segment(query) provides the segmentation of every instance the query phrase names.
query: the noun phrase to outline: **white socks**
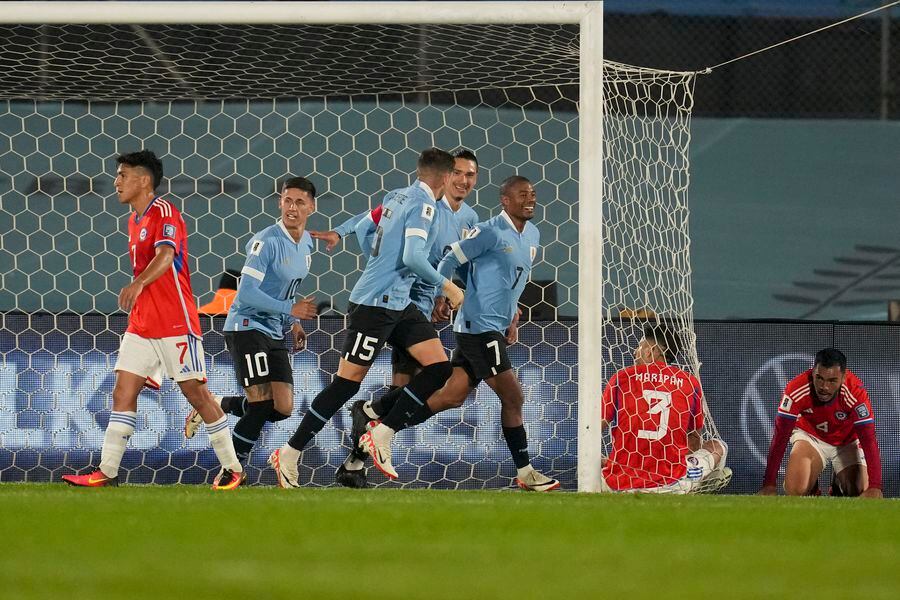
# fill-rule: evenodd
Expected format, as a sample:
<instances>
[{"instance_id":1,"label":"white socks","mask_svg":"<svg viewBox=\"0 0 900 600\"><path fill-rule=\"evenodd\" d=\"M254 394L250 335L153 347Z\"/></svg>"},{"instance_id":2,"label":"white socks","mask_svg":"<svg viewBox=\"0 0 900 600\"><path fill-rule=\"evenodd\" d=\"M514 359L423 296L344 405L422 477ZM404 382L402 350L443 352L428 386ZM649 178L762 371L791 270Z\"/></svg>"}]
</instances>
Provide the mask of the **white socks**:
<instances>
[{"instance_id":1,"label":"white socks","mask_svg":"<svg viewBox=\"0 0 900 600\"><path fill-rule=\"evenodd\" d=\"M136 424L136 412L131 411L121 412L113 411L110 415L109 422L105 434L101 453L100 470L108 477L113 478L117 476L120 464L129 439L134 432Z\"/></svg>"},{"instance_id":2,"label":"white socks","mask_svg":"<svg viewBox=\"0 0 900 600\"><path fill-rule=\"evenodd\" d=\"M224 414L220 419L212 423L206 423L206 429L212 446L222 467L233 472L242 472L243 468L236 455L227 422L227 418Z\"/></svg>"}]
</instances>

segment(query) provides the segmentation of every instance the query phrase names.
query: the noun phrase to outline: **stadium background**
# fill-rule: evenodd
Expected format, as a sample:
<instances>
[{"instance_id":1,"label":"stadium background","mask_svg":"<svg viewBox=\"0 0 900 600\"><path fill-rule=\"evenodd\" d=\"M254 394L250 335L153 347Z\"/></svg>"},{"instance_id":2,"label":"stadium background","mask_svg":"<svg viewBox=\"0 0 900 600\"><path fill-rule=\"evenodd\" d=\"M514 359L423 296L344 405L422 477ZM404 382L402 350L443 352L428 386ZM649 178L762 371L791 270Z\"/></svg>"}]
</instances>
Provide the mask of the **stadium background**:
<instances>
[{"instance_id":1,"label":"stadium background","mask_svg":"<svg viewBox=\"0 0 900 600\"><path fill-rule=\"evenodd\" d=\"M713 72L698 80L693 125L691 201L692 258L696 317L734 320L697 323L698 344L713 415L730 447L737 474L731 491L752 492L761 478L761 463L779 388L820 347L833 344L848 350L852 367L867 383L874 399L885 466L886 492L896 496L898 414L894 327L874 324L746 322L735 319L776 318L879 319L899 288L894 210L900 180L895 87L879 85L882 21L875 17ZM127 279L119 221L97 217L122 212L111 194L111 177L84 177L91 160L112 155L123 138L168 137L165 115L138 114L125 122L104 103L12 102L0 121L2 247L0 253L3 364L0 370L0 480L46 479L65 457L69 464L88 463L101 442L105 406L120 323L114 317L104 335L91 334L90 313L106 314L115 311L115 291ZM568 253L577 232L568 198L575 198L574 148L564 143L570 132L535 128L510 116L504 152L526 156L554 186L537 189L548 200L540 226L553 229L559 243L547 249L554 269L536 271L535 278L556 283L560 322L531 322L523 330L528 362L522 374L529 392L529 411L540 411L551 430L529 433L533 441L543 440L538 461L549 460L570 488L574 485L575 332L576 262ZM624 62L671 69L699 69L828 23L873 3L832 1L810 8L799 2L754 2L751 16L735 2L695 2L673 14L659 1L636 11L629 3L608 2L605 29L606 57ZM187 116L209 110L208 118L188 122L169 150L199 182L171 181L171 190L190 215L192 203L217 203L216 190L268 199L269 216L274 213L270 176L285 169L278 159L278 138L254 141L240 136L240 123L228 120L229 103L171 106ZM191 249L196 261L195 291L202 301L208 300L224 267L238 268L243 240L227 234L233 225L256 230L270 221L257 204L233 203L233 214L192 223ZM448 481L479 467L472 480L500 482L505 450L495 424L490 398L467 413L455 434L461 442L448 457L459 474L416 474L421 481ZM169 388L146 408L133 448L180 448L175 468L159 471L164 479L183 469L187 477L206 478L206 471L190 465L211 465L204 440L175 442L185 408ZM303 106L321 140L303 149L318 162L291 168L327 173L336 159L327 149L329 143L356 143L361 156L408 152L417 139L347 140L337 130L353 135L352 112L339 101ZM334 358L331 344L341 322L338 318L310 340L311 350L297 359L302 365L313 354L322 356L301 382L301 406L315 395ZM352 251L332 258L332 274L323 276L315 288L333 297L338 313L351 282L336 273L353 271L357 264ZM85 234L78 251L65 247L66 190L78 191ZM483 212L495 196L504 156L480 155L485 167L476 197ZM370 205L369 197L352 195L343 207L330 206L326 194L311 225L319 228ZM241 155L236 173L216 173L215 162L192 164L195 147L204 155ZM147 480L162 454L130 452L135 480ZM226 357L219 355L210 374L214 387L225 390L234 385ZM91 142L70 133L72 119L96 124ZM54 313L72 309L85 319L18 313L26 305ZM318 439L322 453L338 449L342 440L330 428ZM425 132L455 118L428 112L419 126ZM258 119L271 118L278 128L278 104L260 103ZM406 173L386 169L385 188L405 184ZM889 47L900 45L898 19L888 21ZM293 420L272 431L267 448L293 427ZM849 231L842 216L850 205L859 226ZM327 189L351 188L357 181L333 179ZM215 336L206 336L211 355L222 349ZM88 264L106 276L78 277ZM534 386L529 369L552 383ZM891 63L888 82L896 81L900 64ZM230 249L223 262L209 250ZM412 453L413 433L403 440Z\"/></svg>"}]
</instances>

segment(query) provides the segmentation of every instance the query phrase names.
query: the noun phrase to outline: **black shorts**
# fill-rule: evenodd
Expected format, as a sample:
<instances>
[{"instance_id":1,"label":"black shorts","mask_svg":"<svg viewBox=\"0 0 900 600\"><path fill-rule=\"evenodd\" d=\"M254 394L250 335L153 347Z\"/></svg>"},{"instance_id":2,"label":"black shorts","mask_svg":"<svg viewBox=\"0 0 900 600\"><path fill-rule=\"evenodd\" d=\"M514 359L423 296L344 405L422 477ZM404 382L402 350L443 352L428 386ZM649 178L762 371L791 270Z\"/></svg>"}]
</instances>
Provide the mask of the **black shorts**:
<instances>
[{"instance_id":1,"label":"black shorts","mask_svg":"<svg viewBox=\"0 0 900 600\"><path fill-rule=\"evenodd\" d=\"M394 373L400 373L410 375L414 375L421 367L417 360L411 356L406 349L399 347L393 347L391 359L392 369Z\"/></svg>"},{"instance_id":2,"label":"black shorts","mask_svg":"<svg viewBox=\"0 0 900 600\"><path fill-rule=\"evenodd\" d=\"M438 339L438 335L433 325L412 302L404 310L392 310L381 307L375 307L350 303L349 320L346 339L342 351L342 358L358 365L369 366L374 363L378 353L387 341L393 346L406 349L418 343L432 339Z\"/></svg>"},{"instance_id":3,"label":"black shorts","mask_svg":"<svg viewBox=\"0 0 900 600\"><path fill-rule=\"evenodd\" d=\"M453 367L462 367L467 373L473 386L482 380L496 376L512 368L507 351L505 336L500 333L494 331L476 334L456 333L456 347L452 355L451 363Z\"/></svg>"},{"instance_id":4,"label":"black shorts","mask_svg":"<svg viewBox=\"0 0 900 600\"><path fill-rule=\"evenodd\" d=\"M272 382L282 382L293 385L293 375L291 362L284 341L271 338L261 332L254 330L224 332L224 336L228 350L232 357L238 382L244 389L257 385Z\"/></svg>"}]
</instances>

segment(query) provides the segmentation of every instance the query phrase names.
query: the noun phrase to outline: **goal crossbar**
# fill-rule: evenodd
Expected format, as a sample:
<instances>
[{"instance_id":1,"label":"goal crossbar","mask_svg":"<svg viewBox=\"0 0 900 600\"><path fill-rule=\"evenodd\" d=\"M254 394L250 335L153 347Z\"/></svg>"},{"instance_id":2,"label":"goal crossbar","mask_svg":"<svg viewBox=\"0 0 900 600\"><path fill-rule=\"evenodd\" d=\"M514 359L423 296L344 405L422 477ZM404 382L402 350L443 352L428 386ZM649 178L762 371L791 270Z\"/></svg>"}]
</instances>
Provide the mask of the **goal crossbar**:
<instances>
[{"instance_id":1,"label":"goal crossbar","mask_svg":"<svg viewBox=\"0 0 900 600\"><path fill-rule=\"evenodd\" d=\"M471 3L449 2L242 2L140 2L136 1L110 2L93 1L81 2L26 2L1 2L0 24L242 24L489 24L576 24L592 12L600 9L601 2L485 2Z\"/></svg>"}]
</instances>

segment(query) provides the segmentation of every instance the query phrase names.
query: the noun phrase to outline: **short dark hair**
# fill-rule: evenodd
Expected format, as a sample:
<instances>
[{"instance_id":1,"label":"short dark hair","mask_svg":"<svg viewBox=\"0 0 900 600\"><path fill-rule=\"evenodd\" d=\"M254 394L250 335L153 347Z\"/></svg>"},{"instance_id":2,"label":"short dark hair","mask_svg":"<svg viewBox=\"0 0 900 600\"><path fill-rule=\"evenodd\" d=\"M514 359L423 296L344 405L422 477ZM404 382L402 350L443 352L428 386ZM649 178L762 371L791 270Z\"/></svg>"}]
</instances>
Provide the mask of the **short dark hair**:
<instances>
[{"instance_id":1,"label":"short dark hair","mask_svg":"<svg viewBox=\"0 0 900 600\"><path fill-rule=\"evenodd\" d=\"M512 187L520 183L525 182L530 184L531 182L528 178L518 175L514 175L509 177L508 177L501 183L500 188L500 197L508 196Z\"/></svg>"},{"instance_id":2,"label":"short dark hair","mask_svg":"<svg viewBox=\"0 0 900 600\"><path fill-rule=\"evenodd\" d=\"M316 194L316 189L313 183L305 177L301 177L290 177L284 181L281 189L283 191L290 188L308 192L313 200L315 200Z\"/></svg>"},{"instance_id":3,"label":"short dark hair","mask_svg":"<svg viewBox=\"0 0 900 600\"><path fill-rule=\"evenodd\" d=\"M847 358L842 352L834 348L826 348L817 352L815 356L815 365L826 368L830 368L835 366L839 366L842 372L846 371L847 363Z\"/></svg>"},{"instance_id":4,"label":"short dark hair","mask_svg":"<svg viewBox=\"0 0 900 600\"><path fill-rule=\"evenodd\" d=\"M417 170L429 171L442 174L452 172L455 165L455 160L453 156L444 150L434 147L425 150L420 153L417 163Z\"/></svg>"},{"instance_id":5,"label":"short dark hair","mask_svg":"<svg viewBox=\"0 0 900 600\"><path fill-rule=\"evenodd\" d=\"M131 167L139 167L145 169L152 177L153 190L156 190L162 180L163 174L163 168L161 160L157 157L153 151L145 149L136 152L120 154L116 161L118 165L125 165Z\"/></svg>"},{"instance_id":6,"label":"short dark hair","mask_svg":"<svg viewBox=\"0 0 900 600\"><path fill-rule=\"evenodd\" d=\"M474 152L466 148L459 148L452 153L453 159L462 159L471 161L475 163L477 169L479 166L477 158Z\"/></svg>"},{"instance_id":7,"label":"short dark hair","mask_svg":"<svg viewBox=\"0 0 900 600\"><path fill-rule=\"evenodd\" d=\"M673 362L678 354L681 350L681 345L680 336L675 329L673 323L663 322L655 322L645 323L643 327L644 338L655 343L661 347L664 353L667 362Z\"/></svg>"}]
</instances>

